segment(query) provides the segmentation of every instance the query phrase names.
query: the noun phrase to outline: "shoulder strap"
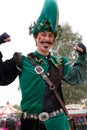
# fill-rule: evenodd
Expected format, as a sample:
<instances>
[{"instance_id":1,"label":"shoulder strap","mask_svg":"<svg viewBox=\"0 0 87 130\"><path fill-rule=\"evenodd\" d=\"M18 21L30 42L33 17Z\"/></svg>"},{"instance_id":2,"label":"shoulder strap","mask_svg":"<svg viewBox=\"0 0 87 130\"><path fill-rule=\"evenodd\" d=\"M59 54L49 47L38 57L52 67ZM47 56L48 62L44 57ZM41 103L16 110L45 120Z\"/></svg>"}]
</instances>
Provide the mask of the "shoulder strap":
<instances>
[{"instance_id":1,"label":"shoulder strap","mask_svg":"<svg viewBox=\"0 0 87 130\"><path fill-rule=\"evenodd\" d=\"M14 60L15 60L16 66L19 72L22 72L22 53L18 52L15 52L13 56ZM34 59L36 57L33 53L29 53L27 56L31 63L31 64L35 66L36 63ZM37 56L38 60L40 59L38 58Z\"/></svg>"},{"instance_id":2,"label":"shoulder strap","mask_svg":"<svg viewBox=\"0 0 87 130\"><path fill-rule=\"evenodd\" d=\"M33 53L29 53L27 56L27 57L32 63L30 64L35 64L36 63L37 65L37 61L38 62L42 64L44 63L42 59L37 56Z\"/></svg>"},{"instance_id":3,"label":"shoulder strap","mask_svg":"<svg viewBox=\"0 0 87 130\"><path fill-rule=\"evenodd\" d=\"M29 53L27 56L27 57L30 61L30 63L34 66L36 66L37 65L35 59L36 56L32 53Z\"/></svg>"}]
</instances>

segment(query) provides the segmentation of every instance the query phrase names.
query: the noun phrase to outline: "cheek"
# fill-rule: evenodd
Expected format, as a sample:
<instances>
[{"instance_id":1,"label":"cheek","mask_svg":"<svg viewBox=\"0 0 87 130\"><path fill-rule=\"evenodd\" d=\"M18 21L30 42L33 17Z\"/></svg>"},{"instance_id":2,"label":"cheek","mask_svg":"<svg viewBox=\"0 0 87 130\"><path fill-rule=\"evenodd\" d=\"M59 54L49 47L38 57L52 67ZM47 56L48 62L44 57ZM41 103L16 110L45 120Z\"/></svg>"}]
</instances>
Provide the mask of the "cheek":
<instances>
[{"instance_id":1,"label":"cheek","mask_svg":"<svg viewBox=\"0 0 87 130\"><path fill-rule=\"evenodd\" d=\"M37 41L40 42L42 41L42 37L38 37Z\"/></svg>"},{"instance_id":2,"label":"cheek","mask_svg":"<svg viewBox=\"0 0 87 130\"><path fill-rule=\"evenodd\" d=\"M52 37L51 42L54 42L54 38L53 39Z\"/></svg>"}]
</instances>

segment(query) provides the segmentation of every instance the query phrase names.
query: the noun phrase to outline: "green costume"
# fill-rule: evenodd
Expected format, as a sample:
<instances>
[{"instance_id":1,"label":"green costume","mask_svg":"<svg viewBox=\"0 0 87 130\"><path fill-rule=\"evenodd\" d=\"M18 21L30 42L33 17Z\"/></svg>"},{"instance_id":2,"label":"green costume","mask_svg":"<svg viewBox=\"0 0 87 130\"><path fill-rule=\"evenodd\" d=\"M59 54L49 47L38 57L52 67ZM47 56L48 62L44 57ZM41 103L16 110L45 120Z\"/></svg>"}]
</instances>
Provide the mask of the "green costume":
<instances>
[{"instance_id":1,"label":"green costume","mask_svg":"<svg viewBox=\"0 0 87 130\"><path fill-rule=\"evenodd\" d=\"M22 74L20 76L20 86L22 91L23 99L25 99L21 101L23 102L21 103L23 111L25 110L30 112L33 113L38 113L42 112L42 105L44 94L46 88L46 84L45 80L40 76L42 75L38 75L35 71L35 67L31 65L30 61L24 56L22 58L23 63L22 61ZM42 66L42 69L43 67L45 73L47 73L49 68L49 64L46 58L44 58L46 57L40 54L39 54L36 50L34 54L38 56L42 59L43 63L42 64L37 61L37 64L41 66ZM67 60L67 62L69 61L65 58L60 58L59 59L53 56L51 56L50 59L53 63L55 66L55 67L59 65L60 65L60 63L61 59L63 59L65 63ZM68 64L66 65L65 66L64 77L67 76L68 72L69 74L70 65ZM26 102L25 100L26 98ZM34 101L35 99L35 103ZM35 87L36 86L38 87Z\"/></svg>"},{"instance_id":2,"label":"green costume","mask_svg":"<svg viewBox=\"0 0 87 130\"><path fill-rule=\"evenodd\" d=\"M42 106L41 102L42 102L45 89L46 85L46 83L44 79L39 75L35 72L35 67L31 65L30 61L25 57L27 56L23 56L22 59L22 74L20 76L20 86L22 91L23 99L25 100L22 100L22 109L25 110L26 110L33 113L38 113L42 112ZM70 64L67 58L63 57L58 58L53 56L50 57L50 59L53 63L56 66L60 65L60 59L62 59L65 65L64 64L63 80L64 80L69 83L74 85L75 84L83 82L87 77L85 68L86 68L86 62L85 60L86 56L81 55L78 59L75 64L76 64L76 67L74 64L74 66L71 70L70 65ZM41 65L37 60L38 65L42 66L44 70L45 74L46 73L48 72L49 64L46 59L44 55L39 54L36 50L34 54L38 56L43 60L43 64ZM75 78L75 77L77 73L77 78ZM77 65L77 63L81 63L79 64ZM35 89L36 84L37 86ZM35 104L34 99L36 102ZM37 107L32 107L35 106ZM80 76L79 74L80 72ZM38 94L39 92L39 96ZM29 99L31 100L28 100ZM33 103L34 101L34 104Z\"/></svg>"},{"instance_id":3,"label":"green costume","mask_svg":"<svg viewBox=\"0 0 87 130\"><path fill-rule=\"evenodd\" d=\"M46 87L46 83L44 79L39 75L35 72L35 67L31 65L30 61L24 56L22 58L22 74L20 76L20 85L22 92L22 99L23 99L21 103L22 109L24 111L26 111L30 113L37 114L41 113L43 110L43 100ZM56 67L57 67L61 64L60 61L63 60L64 67L63 76L63 80L64 80L71 84L75 84L83 82L86 78L87 75L86 72L85 68L87 68L85 65L86 65L86 60L85 62L86 55L80 55L75 64L73 68L71 69L68 59L65 57L59 57L50 56L50 59L55 66ZM67 121L66 117L64 113L60 113L54 117L50 118L47 120L43 122L47 128L47 130L65 130L69 130L70 128L70 127ZM43 67L45 73L47 73L48 72L49 64L45 56L44 56L40 54L36 51L33 53L40 58L41 58L43 62L42 65L37 60L37 64L41 66ZM78 66L77 64L78 62ZM62 122L62 126L61 124Z\"/></svg>"},{"instance_id":4,"label":"green costume","mask_svg":"<svg viewBox=\"0 0 87 130\"><path fill-rule=\"evenodd\" d=\"M70 126L66 116L65 113L60 111L62 107L61 106L59 102L57 100L54 94L48 87L48 85L44 79L40 75L36 73L35 68L31 63L31 62L26 56L22 56L22 71L23 72L19 73L19 67L17 62L18 58L14 55L13 58L4 62L2 60L2 54L0 51L0 85L7 85L14 81L17 76L19 75L20 86L22 95L21 108L23 112L23 114L21 120L21 130L70 130ZM61 98L64 102L61 86L61 80L63 80L70 84L74 85L76 84L83 83L84 81L87 77L87 64L86 53L82 54L80 53L78 58L76 62L75 62L73 66L71 66L69 60L65 57L56 57L49 54L47 57L38 53L37 51L34 52L35 58L36 63L37 61L37 65L41 66L44 70L45 73L51 80L55 85L59 94ZM35 23L29 27L29 34L37 35L38 32L49 31L54 33L55 35L58 26L59 14L58 8L56 0L45 0L43 8L37 22L33 22ZM47 112L46 114L50 115L50 113L54 115L43 121L40 120L40 118L36 118L43 112ZM61 72L61 68L63 67L62 71ZM34 115L32 118L32 114Z\"/></svg>"},{"instance_id":5,"label":"green costume","mask_svg":"<svg viewBox=\"0 0 87 130\"><path fill-rule=\"evenodd\" d=\"M22 73L20 76L20 85L22 92L22 99L23 99L21 103L22 109L24 111L35 114L39 114L45 110L44 108L44 104L45 96L44 96L46 92L45 93L47 85L45 80L39 75L35 72L35 67L31 65L31 63L24 55L22 58ZM49 31L56 33L57 27L58 29L59 13L58 6L56 0L45 0L44 5L42 9L41 13L38 19L34 24L29 27L29 32L30 36L32 34L35 36L38 32ZM67 58L65 57L55 57L51 55L50 56L50 60L53 64L56 67L61 66L61 61L62 61L64 68L62 75L62 80L64 80L70 84L75 84L83 82L86 78L86 73L85 66L82 65L87 65L83 62L85 62L85 54L84 56L80 55L77 62L81 64L76 65L75 63L74 68L71 69L71 67ZM70 130L70 127L65 114L63 113L61 113L43 122L47 130ZM49 71L50 64L49 63L45 56L44 56L40 54L37 51L33 53L42 60L43 64L39 63L37 59L37 64L41 66L44 70L44 71L46 75ZM61 87L59 92L63 101L63 97ZM46 100L45 102L46 104L50 104L49 103L51 99L46 102ZM53 107L48 105L50 107L48 108ZM57 83L56 86L58 86ZM53 103L56 104L56 102ZM58 82L60 81L55 81ZM84 78L83 76L84 74ZM48 112L47 110L46 108L46 110ZM49 99L49 96L48 97Z\"/></svg>"}]
</instances>

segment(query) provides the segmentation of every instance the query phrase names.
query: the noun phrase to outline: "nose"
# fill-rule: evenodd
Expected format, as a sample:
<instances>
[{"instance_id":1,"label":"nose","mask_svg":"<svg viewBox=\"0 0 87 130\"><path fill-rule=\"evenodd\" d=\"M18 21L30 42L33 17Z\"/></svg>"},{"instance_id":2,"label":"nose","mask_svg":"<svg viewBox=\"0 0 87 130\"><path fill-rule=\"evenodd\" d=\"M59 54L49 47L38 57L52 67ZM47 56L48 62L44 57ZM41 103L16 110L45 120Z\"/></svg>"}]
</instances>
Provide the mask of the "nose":
<instances>
[{"instance_id":1,"label":"nose","mask_svg":"<svg viewBox=\"0 0 87 130\"><path fill-rule=\"evenodd\" d=\"M49 41L50 37L49 39L49 36L46 36L45 39L47 41Z\"/></svg>"}]
</instances>

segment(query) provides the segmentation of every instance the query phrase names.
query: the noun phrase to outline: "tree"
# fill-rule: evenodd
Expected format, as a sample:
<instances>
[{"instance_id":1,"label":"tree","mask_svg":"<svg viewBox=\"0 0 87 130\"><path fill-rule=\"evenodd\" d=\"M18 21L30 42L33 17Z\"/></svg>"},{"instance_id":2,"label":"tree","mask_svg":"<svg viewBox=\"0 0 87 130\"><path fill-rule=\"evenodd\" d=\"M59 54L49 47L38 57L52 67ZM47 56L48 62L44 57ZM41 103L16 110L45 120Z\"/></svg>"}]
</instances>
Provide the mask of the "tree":
<instances>
[{"instance_id":1,"label":"tree","mask_svg":"<svg viewBox=\"0 0 87 130\"><path fill-rule=\"evenodd\" d=\"M75 58L73 57L73 53L71 53L73 49L73 48L75 45L76 44L79 42L82 42L82 35L80 35L80 34L76 32L76 33L73 32L71 27L72 26L68 25L68 23L65 23L60 26L60 24L57 31L58 32L57 35L54 46L53 45L52 52L56 55L62 55L67 56L71 59Z\"/></svg>"},{"instance_id":2,"label":"tree","mask_svg":"<svg viewBox=\"0 0 87 130\"><path fill-rule=\"evenodd\" d=\"M54 46L53 45L52 52L53 54L58 56L62 55L63 56L67 56L71 62L75 60L77 56L77 52L76 54L74 50L73 52L73 48L75 45L76 44L80 42L82 42L82 34L81 36L78 32L74 33L72 30L71 26L67 23L63 23L60 27L60 24L57 31L58 32L57 35ZM87 87L86 88L87 80L84 85L76 85L72 86L68 84L63 81L62 80L62 85L64 96L66 103L66 104L73 103L81 103L81 99L86 98L87 98L87 93L86 95Z\"/></svg>"}]
</instances>

